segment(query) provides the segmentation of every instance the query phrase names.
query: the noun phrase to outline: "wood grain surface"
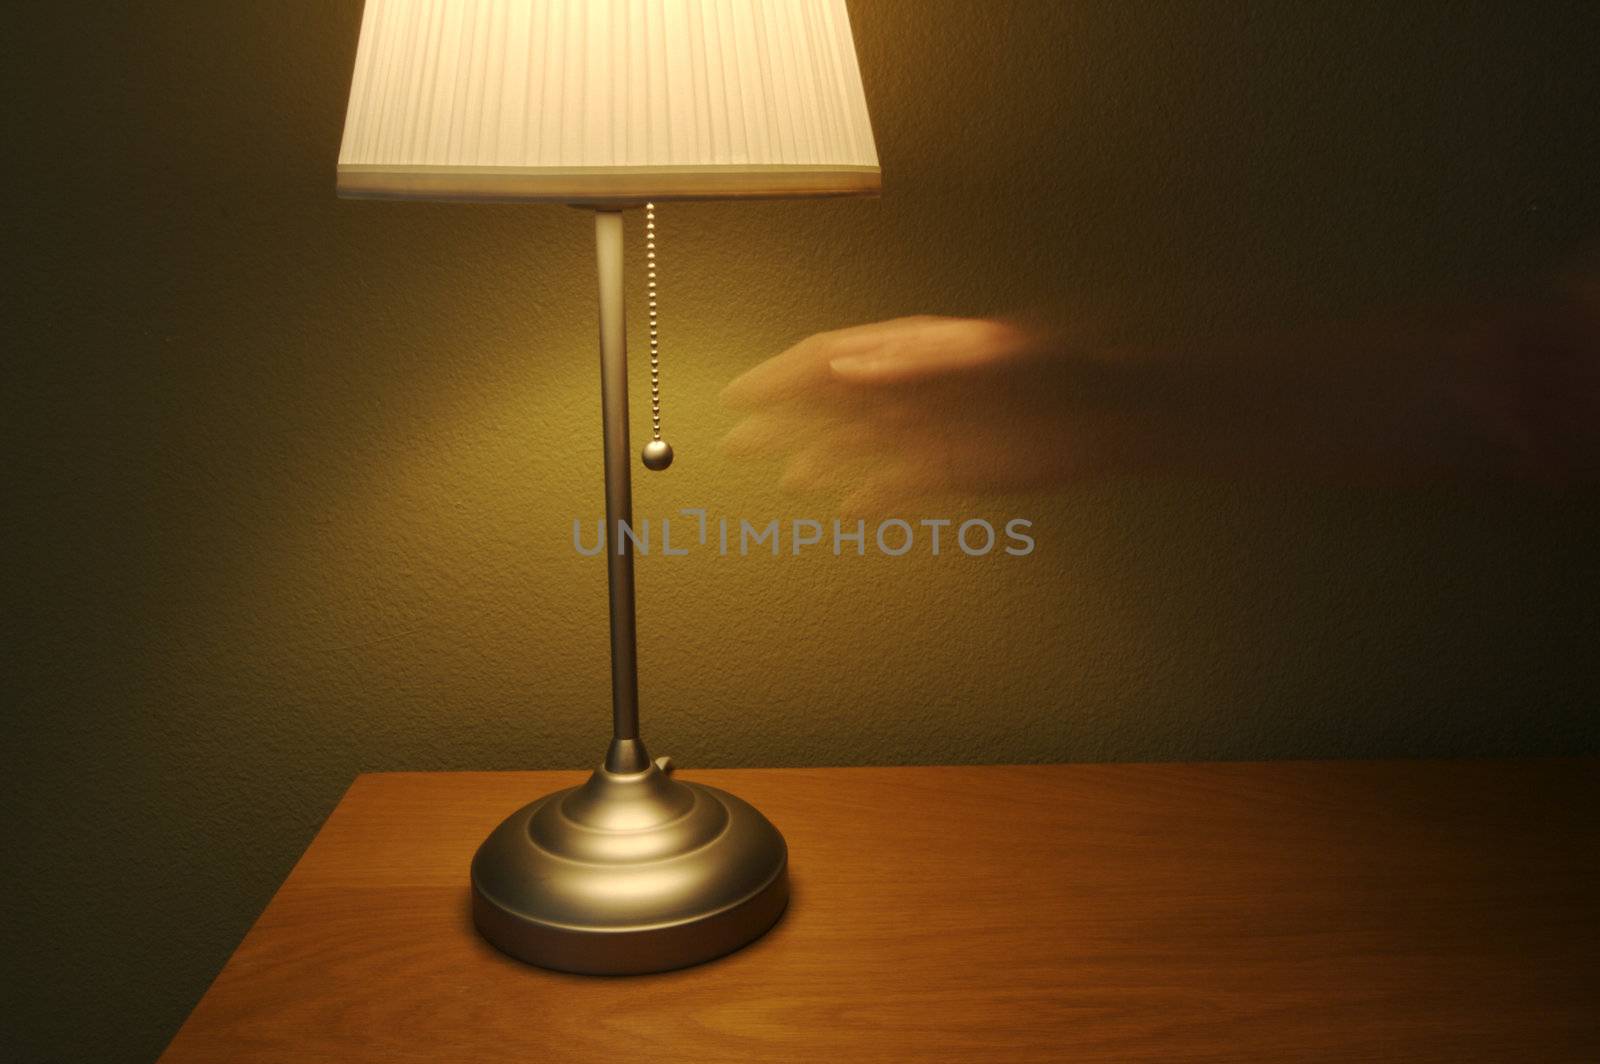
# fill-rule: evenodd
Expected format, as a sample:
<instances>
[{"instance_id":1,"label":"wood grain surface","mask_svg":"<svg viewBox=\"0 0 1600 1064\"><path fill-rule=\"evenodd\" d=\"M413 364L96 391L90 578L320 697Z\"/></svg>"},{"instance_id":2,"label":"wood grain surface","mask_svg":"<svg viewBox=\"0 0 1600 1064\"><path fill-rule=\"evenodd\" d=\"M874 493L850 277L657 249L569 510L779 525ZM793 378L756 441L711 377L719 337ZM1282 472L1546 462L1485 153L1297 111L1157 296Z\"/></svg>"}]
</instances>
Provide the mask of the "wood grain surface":
<instances>
[{"instance_id":1,"label":"wood grain surface","mask_svg":"<svg viewBox=\"0 0 1600 1064\"><path fill-rule=\"evenodd\" d=\"M709 1062L817 1061L1600 1061L1599 763L1590 760L936 767L683 771L755 802L788 837L794 889L790 910L769 935L729 958L672 974L614 978L561 975L520 965L482 943L469 925L467 867L476 845L506 814L545 791L581 782L581 772L361 775L162 1057L166 1062L510 1062L647 1060Z\"/></svg>"}]
</instances>

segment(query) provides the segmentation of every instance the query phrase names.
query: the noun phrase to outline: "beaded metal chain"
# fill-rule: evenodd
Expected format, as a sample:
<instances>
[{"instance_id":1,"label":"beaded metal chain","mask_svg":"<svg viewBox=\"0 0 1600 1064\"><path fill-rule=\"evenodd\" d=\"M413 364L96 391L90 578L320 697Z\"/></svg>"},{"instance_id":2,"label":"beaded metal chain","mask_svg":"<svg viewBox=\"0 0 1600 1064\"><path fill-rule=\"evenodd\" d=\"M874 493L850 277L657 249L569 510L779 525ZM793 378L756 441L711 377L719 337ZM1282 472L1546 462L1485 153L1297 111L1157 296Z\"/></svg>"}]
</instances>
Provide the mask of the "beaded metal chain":
<instances>
[{"instance_id":1,"label":"beaded metal chain","mask_svg":"<svg viewBox=\"0 0 1600 1064\"><path fill-rule=\"evenodd\" d=\"M655 209L653 203L646 203L646 249L651 399L652 438L643 449L641 457L646 468L655 471L664 470L671 464L673 457L672 448L661 437L661 408L660 397L657 270L655 236Z\"/></svg>"}]
</instances>

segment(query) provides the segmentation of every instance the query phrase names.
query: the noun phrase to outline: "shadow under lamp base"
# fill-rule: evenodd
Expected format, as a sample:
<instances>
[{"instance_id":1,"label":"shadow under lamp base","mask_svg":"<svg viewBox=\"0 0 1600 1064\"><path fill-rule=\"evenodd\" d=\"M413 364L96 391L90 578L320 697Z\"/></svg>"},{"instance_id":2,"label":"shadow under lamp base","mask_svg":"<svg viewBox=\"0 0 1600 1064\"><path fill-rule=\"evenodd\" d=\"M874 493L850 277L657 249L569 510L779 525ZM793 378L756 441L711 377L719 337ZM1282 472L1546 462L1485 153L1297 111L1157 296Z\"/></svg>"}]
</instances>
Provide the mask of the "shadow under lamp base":
<instances>
[{"instance_id":1,"label":"shadow under lamp base","mask_svg":"<svg viewBox=\"0 0 1600 1064\"><path fill-rule=\"evenodd\" d=\"M613 740L605 763L583 785L549 794L512 813L480 846L471 865L473 916L477 929L492 945L515 958L546 968L585 974L636 974L681 968L722 956L761 936L777 921L788 901L787 848L780 832L753 806L718 788L674 780L667 759L652 763L639 739Z\"/></svg>"}]
</instances>

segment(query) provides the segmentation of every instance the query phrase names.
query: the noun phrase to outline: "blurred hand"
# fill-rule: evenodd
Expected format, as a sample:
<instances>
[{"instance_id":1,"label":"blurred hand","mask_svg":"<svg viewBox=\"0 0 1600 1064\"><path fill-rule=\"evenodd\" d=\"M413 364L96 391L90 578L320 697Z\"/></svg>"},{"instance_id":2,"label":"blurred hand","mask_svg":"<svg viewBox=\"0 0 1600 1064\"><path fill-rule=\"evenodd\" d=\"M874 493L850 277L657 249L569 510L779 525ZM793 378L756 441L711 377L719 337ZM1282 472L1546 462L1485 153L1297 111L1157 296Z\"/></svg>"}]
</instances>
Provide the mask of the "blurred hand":
<instances>
[{"instance_id":1,"label":"blurred hand","mask_svg":"<svg viewBox=\"0 0 1600 1064\"><path fill-rule=\"evenodd\" d=\"M770 455L785 458L782 486L793 491L845 488L845 512L879 512L915 495L933 492L984 492L1036 486L1062 478L1068 465L1068 420L1049 402L1054 369L1044 339L1016 325L994 320L914 316L813 335L745 373L724 389L724 402L747 415L726 437L723 447L734 455Z\"/></svg>"},{"instance_id":2,"label":"blurred hand","mask_svg":"<svg viewBox=\"0 0 1600 1064\"><path fill-rule=\"evenodd\" d=\"M903 318L813 335L746 372L726 387L723 400L746 415L723 441L731 454L776 456L783 460L782 486L791 490L840 490L844 513L882 513L929 493L983 494L1045 487L1102 476L1141 473L1403 482L1446 477L1505 477L1557 482L1600 478L1600 285L1588 275L1536 302L1504 306L1468 306L1365 323L1324 323L1191 344L1181 351L1150 351L1066 338L995 320L923 316Z\"/></svg>"}]
</instances>

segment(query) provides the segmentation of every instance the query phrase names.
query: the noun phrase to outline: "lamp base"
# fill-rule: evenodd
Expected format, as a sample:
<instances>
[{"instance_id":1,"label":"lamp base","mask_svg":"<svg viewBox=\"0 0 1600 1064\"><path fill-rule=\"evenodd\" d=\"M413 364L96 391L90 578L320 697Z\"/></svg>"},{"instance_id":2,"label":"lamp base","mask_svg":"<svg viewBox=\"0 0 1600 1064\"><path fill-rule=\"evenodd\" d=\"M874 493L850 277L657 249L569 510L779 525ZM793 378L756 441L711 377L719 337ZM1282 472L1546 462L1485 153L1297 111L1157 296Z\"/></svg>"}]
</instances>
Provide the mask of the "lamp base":
<instances>
[{"instance_id":1,"label":"lamp base","mask_svg":"<svg viewBox=\"0 0 1600 1064\"><path fill-rule=\"evenodd\" d=\"M584 785L544 796L510 815L481 845L472 863L473 918L478 931L497 949L533 965L582 974L636 974L681 968L722 956L761 936L778 920L788 900L787 849L780 832L753 806L717 788L673 780L667 763L651 763L638 740L614 740L607 762Z\"/></svg>"}]
</instances>

